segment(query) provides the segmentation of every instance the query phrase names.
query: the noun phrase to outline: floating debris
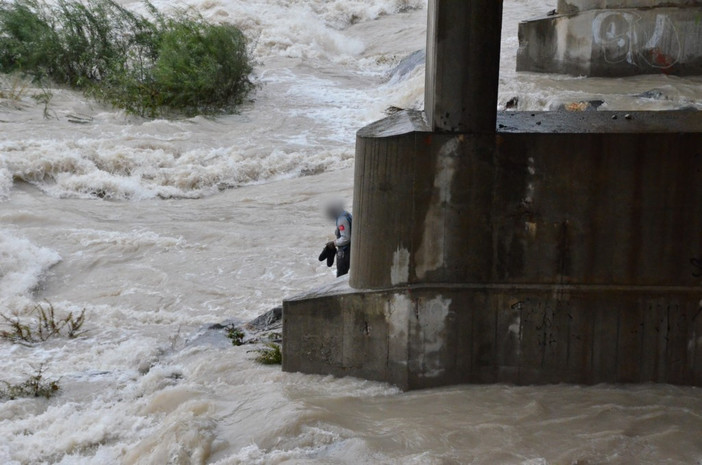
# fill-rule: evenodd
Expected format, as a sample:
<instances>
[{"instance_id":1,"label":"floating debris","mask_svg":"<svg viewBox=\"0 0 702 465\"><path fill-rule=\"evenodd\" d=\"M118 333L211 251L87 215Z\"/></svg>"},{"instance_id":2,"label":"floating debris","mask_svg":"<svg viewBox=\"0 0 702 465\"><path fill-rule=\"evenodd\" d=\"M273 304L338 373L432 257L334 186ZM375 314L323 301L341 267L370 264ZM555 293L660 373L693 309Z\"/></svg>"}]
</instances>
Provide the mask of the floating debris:
<instances>
[{"instance_id":1,"label":"floating debris","mask_svg":"<svg viewBox=\"0 0 702 465\"><path fill-rule=\"evenodd\" d=\"M595 111L605 103L603 100L590 100L588 101L583 101L568 103L561 105L556 111L582 112L589 111Z\"/></svg>"},{"instance_id":2,"label":"floating debris","mask_svg":"<svg viewBox=\"0 0 702 465\"><path fill-rule=\"evenodd\" d=\"M69 114L68 116L67 114L68 122L76 124L89 124L93 122L94 120L92 116L86 115L73 114Z\"/></svg>"}]
</instances>

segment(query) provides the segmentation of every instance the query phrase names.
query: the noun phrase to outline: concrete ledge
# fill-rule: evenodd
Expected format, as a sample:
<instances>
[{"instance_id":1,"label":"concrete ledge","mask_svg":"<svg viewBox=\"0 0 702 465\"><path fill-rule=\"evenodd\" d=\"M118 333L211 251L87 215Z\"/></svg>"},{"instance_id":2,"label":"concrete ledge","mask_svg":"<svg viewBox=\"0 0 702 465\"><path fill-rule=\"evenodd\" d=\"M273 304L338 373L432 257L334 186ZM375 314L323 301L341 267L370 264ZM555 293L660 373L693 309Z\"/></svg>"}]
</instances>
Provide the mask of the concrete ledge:
<instances>
[{"instance_id":1,"label":"concrete ledge","mask_svg":"<svg viewBox=\"0 0 702 465\"><path fill-rule=\"evenodd\" d=\"M658 134L702 134L702 111L687 110L658 112L654 111L632 112L599 111L585 112L504 112L498 113L496 133L501 134L552 134L557 135L570 134L574 135L585 134L597 134L606 135L625 134L656 138Z\"/></svg>"},{"instance_id":2,"label":"concrete ledge","mask_svg":"<svg viewBox=\"0 0 702 465\"><path fill-rule=\"evenodd\" d=\"M301 301L332 295L338 296L355 292L356 291L349 286L349 274L337 279L328 285L302 293L285 300L292 302L297 301Z\"/></svg>"},{"instance_id":3,"label":"concrete ledge","mask_svg":"<svg viewBox=\"0 0 702 465\"><path fill-rule=\"evenodd\" d=\"M579 12L591 10L618 9L629 9L633 8L640 9L654 8L675 7L681 7L702 6L702 0L558 0L557 11L560 14L575 14Z\"/></svg>"},{"instance_id":4,"label":"concrete ledge","mask_svg":"<svg viewBox=\"0 0 702 465\"><path fill-rule=\"evenodd\" d=\"M562 2L558 10L561 14L522 22L519 26L519 48L517 58L517 71L543 72L590 76L621 76L662 73L678 75L702 75L702 5L698 2L652 2L664 6L674 3L682 6L676 7L634 8L596 9L604 0L590 2ZM619 0L622 6L633 3ZM586 3L579 7L574 3Z\"/></svg>"},{"instance_id":5,"label":"concrete ledge","mask_svg":"<svg viewBox=\"0 0 702 465\"><path fill-rule=\"evenodd\" d=\"M411 286L401 289L322 295L310 300L287 301L284 305L284 371L359 377L392 383L403 389L416 389L463 383L489 383L538 384L567 382L580 384L658 382L702 386L702 289L670 289L582 286L577 287Z\"/></svg>"},{"instance_id":6,"label":"concrete ledge","mask_svg":"<svg viewBox=\"0 0 702 465\"><path fill-rule=\"evenodd\" d=\"M358 131L358 137L372 137L383 138L403 135L415 132L430 132L431 130L425 118L424 112L411 111L400 111L388 117L373 123L363 128Z\"/></svg>"},{"instance_id":7,"label":"concrete ledge","mask_svg":"<svg viewBox=\"0 0 702 465\"><path fill-rule=\"evenodd\" d=\"M498 112L495 130L496 134L613 134L677 134L681 133L702 134L702 111L682 110L678 111L635 111L631 112L613 111L589 111L585 112L569 111L554 112L550 111L508 111ZM422 112L409 110L400 112L362 128L357 134L358 139L388 139L415 134L427 134L432 132L426 121Z\"/></svg>"}]
</instances>

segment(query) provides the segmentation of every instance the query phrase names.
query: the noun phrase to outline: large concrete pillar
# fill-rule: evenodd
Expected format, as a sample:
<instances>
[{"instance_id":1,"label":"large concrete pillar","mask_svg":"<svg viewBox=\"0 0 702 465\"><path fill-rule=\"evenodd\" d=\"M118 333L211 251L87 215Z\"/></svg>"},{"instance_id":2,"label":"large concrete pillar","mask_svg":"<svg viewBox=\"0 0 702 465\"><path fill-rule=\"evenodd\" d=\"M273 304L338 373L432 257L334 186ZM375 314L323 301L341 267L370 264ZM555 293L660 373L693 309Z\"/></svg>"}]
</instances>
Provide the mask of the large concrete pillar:
<instances>
[{"instance_id":1,"label":"large concrete pillar","mask_svg":"<svg viewBox=\"0 0 702 465\"><path fill-rule=\"evenodd\" d=\"M629 118L610 112L574 113L505 113L495 122L501 0L430 0L426 114L404 111L364 128L357 134L351 278L285 302L283 314L283 370L359 377L390 382L407 390L461 383L505 382L522 384L541 383L661 382L702 385L702 216L702 112L632 112Z\"/></svg>"},{"instance_id":2,"label":"large concrete pillar","mask_svg":"<svg viewBox=\"0 0 702 465\"><path fill-rule=\"evenodd\" d=\"M495 126L500 58L502 11L502 0L430 0L428 14L427 55L425 100L425 110L430 127L437 132L495 133Z\"/></svg>"}]
</instances>

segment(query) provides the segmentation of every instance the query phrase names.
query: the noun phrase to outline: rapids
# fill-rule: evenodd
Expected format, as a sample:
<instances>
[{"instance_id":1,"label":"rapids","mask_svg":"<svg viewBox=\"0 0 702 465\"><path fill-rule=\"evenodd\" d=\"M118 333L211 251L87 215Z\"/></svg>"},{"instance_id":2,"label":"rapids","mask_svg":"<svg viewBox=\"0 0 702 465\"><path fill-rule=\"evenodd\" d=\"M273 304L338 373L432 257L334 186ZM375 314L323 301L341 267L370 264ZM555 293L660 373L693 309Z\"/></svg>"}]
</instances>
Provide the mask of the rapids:
<instances>
[{"instance_id":1,"label":"rapids","mask_svg":"<svg viewBox=\"0 0 702 465\"><path fill-rule=\"evenodd\" d=\"M358 380L288 374L255 363L245 347L233 347L221 331L207 329L213 322L249 320L300 291L332 283L334 274L315 259L332 230L320 213L327 198L352 196L354 132L363 125L382 117L387 107L422 108L424 75L421 63L393 76L392 71L405 56L424 48L426 14L424 0L192 0L185 4L213 20L237 23L252 41L258 90L238 114L223 117L149 121L125 115L68 89L54 89L48 109L31 97L42 91L30 86L18 100L0 100L0 312L26 314L32 306L47 299L62 313L87 309L86 334L72 341L58 338L29 348L0 341L0 381L17 382L43 362L48 377L60 378L61 390L53 399L24 399L0 402L0 464L432 464L592 465L597 464L702 464L702 396L699 389L664 386L526 387L470 386L404 394L387 385ZM604 99L603 110L702 108L702 79L650 76L621 79L591 79L514 72L518 21L553 9L553 0L505 0L500 106L517 96L520 110L553 110L565 102ZM1 77L0 89L13 85L11 77ZM174 2L158 0L154 4L167 10ZM128 7L143 8L139 1L123 0ZM636 96L654 88L653 99Z\"/></svg>"}]
</instances>

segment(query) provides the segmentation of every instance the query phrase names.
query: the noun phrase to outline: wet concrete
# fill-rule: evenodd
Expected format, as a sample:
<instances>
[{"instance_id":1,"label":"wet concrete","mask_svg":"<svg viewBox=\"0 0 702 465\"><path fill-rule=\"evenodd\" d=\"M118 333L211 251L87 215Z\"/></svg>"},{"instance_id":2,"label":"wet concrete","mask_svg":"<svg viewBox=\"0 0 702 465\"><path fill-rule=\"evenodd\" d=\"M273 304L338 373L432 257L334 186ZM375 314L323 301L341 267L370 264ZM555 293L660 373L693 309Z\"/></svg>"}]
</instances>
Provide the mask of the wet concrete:
<instances>
[{"instance_id":1,"label":"wet concrete","mask_svg":"<svg viewBox=\"0 0 702 465\"><path fill-rule=\"evenodd\" d=\"M632 112L610 111L592 111L532 112L506 111L497 113L496 133L573 134L599 134L686 133L699 133L702 129L702 112L691 110L686 111L646 111ZM358 133L359 138L374 137L379 138L405 134L412 132L432 132L423 112L415 111L402 111L362 128Z\"/></svg>"},{"instance_id":2,"label":"wet concrete","mask_svg":"<svg viewBox=\"0 0 702 465\"><path fill-rule=\"evenodd\" d=\"M526 113L499 113L496 134L431 133L421 113L400 113L360 130L357 145L351 280L284 303L285 370L358 376L387 381L409 389L468 382L550 383L661 382L702 385L702 204L702 115L696 112L634 113L590 112Z\"/></svg>"},{"instance_id":3,"label":"wet concrete","mask_svg":"<svg viewBox=\"0 0 702 465\"><path fill-rule=\"evenodd\" d=\"M361 377L393 383L407 390L461 383L507 382L516 384L630 382L661 382L702 386L702 114L697 112L625 113L595 111L543 113L507 112L495 115L499 49L490 38L499 29L501 2L492 0L430 0L426 114L402 111L357 132L354 186L354 225L350 279L283 303L283 369L289 371ZM476 26L473 35L462 26Z\"/></svg>"},{"instance_id":4,"label":"wet concrete","mask_svg":"<svg viewBox=\"0 0 702 465\"><path fill-rule=\"evenodd\" d=\"M496 132L501 133L570 134L662 134L682 133L702 133L702 112L696 111L644 112L623 112L601 111L571 112L504 112L498 113Z\"/></svg>"},{"instance_id":5,"label":"wet concrete","mask_svg":"<svg viewBox=\"0 0 702 465\"><path fill-rule=\"evenodd\" d=\"M702 75L702 42L699 37L702 32L702 3L696 0L561 0L556 10L543 16L523 21L519 26L519 48L517 58L517 71L524 71L607 77L626 76L641 74Z\"/></svg>"}]
</instances>

